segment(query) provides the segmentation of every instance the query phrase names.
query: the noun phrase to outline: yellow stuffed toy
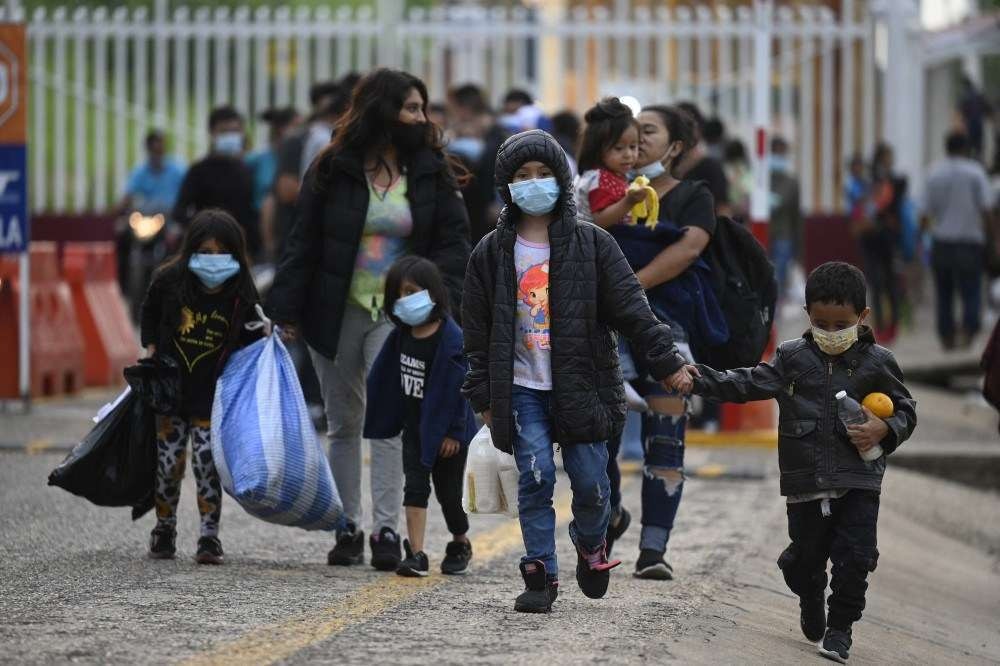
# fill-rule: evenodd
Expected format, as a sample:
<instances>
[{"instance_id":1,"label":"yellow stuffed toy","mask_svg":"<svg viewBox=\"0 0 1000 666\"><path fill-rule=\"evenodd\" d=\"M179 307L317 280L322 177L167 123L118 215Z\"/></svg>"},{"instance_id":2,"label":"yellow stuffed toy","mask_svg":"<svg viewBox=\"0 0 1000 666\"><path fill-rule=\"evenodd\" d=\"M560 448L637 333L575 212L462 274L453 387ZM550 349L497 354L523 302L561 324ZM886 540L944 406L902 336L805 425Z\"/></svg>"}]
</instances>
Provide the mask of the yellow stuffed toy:
<instances>
[{"instance_id":1,"label":"yellow stuffed toy","mask_svg":"<svg viewBox=\"0 0 1000 666\"><path fill-rule=\"evenodd\" d=\"M658 223L659 205L659 199L655 189L651 187L649 179L645 176L639 175L635 179L628 188L630 192L642 190L646 191L646 198L633 206L631 213L632 224L637 224L637 219L645 218L645 226L650 229L654 229Z\"/></svg>"}]
</instances>

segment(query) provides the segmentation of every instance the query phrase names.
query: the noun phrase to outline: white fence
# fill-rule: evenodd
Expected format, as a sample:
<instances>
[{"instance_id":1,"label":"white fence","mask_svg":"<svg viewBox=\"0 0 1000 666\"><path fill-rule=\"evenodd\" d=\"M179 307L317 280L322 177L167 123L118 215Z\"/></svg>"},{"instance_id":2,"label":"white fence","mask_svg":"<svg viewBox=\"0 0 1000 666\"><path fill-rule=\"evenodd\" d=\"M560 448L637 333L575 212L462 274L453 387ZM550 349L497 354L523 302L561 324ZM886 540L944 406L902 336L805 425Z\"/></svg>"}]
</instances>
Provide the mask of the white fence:
<instances>
[{"instance_id":1,"label":"white fence","mask_svg":"<svg viewBox=\"0 0 1000 666\"><path fill-rule=\"evenodd\" d=\"M450 85L472 81L485 85L495 100L513 85L535 92L549 112L568 107L581 112L603 93L633 94L645 103L695 100L708 110L714 109L752 150L753 70L754 7L651 9L616 0L612 6L566 12L559 1L539 3L536 10L469 6L402 12L402 0L376 0L376 7L191 10L159 0L152 6L134 11L86 8L38 10L28 17L32 84L30 136L31 198L34 210L79 212L105 209L122 189L129 168L143 158L142 136L152 126L168 130L174 151L189 160L206 150L206 119L211 106L229 102L251 117L270 105L293 104L305 110L310 83L383 64L401 67L423 77L434 101L441 101ZM772 128L794 143L806 207L827 210L838 207L843 158L857 151L868 152L875 141L877 88L872 21L864 4L843 0L840 20L824 7L780 8L774 15L772 53ZM264 141L263 127L255 127L256 144Z\"/></svg>"}]
</instances>

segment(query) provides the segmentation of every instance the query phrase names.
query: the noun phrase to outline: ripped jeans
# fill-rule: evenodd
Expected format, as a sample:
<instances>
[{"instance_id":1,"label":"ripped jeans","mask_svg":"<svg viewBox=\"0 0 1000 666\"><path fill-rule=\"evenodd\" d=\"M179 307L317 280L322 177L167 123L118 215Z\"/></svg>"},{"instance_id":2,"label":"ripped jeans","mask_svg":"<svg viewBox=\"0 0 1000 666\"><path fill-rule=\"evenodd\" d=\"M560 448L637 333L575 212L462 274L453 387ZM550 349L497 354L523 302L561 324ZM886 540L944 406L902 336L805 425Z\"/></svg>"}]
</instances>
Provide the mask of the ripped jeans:
<instances>
[{"instance_id":1,"label":"ripped jeans","mask_svg":"<svg viewBox=\"0 0 1000 666\"><path fill-rule=\"evenodd\" d=\"M682 414L672 416L651 412L642 415L641 437L644 457L641 502L642 502L640 548L665 552L683 493L685 440L688 417L686 403ZM676 393L665 389L658 383L643 377L644 370L633 365L631 350L624 344L619 347L623 368L635 368L632 374L634 386L652 406L657 398L676 397ZM609 441L609 455L608 474L611 481L611 506L615 513L621 509L621 477L617 459L621 444L621 435ZM691 360L689 347L678 333L679 349L686 359ZM678 325L672 324L678 332L682 331Z\"/></svg>"},{"instance_id":2,"label":"ripped jeans","mask_svg":"<svg viewBox=\"0 0 1000 666\"><path fill-rule=\"evenodd\" d=\"M553 497L556 478L550 408L550 392L515 386L512 391L512 405L516 431L514 454L519 475L519 517L526 554L522 561L542 560L549 575L558 575L555 538L556 517L553 505ZM610 513L610 488L607 474L608 450L605 442L566 445L561 449L564 468L571 482L573 522L570 529L576 543L587 551L596 548L604 542Z\"/></svg>"}]
</instances>

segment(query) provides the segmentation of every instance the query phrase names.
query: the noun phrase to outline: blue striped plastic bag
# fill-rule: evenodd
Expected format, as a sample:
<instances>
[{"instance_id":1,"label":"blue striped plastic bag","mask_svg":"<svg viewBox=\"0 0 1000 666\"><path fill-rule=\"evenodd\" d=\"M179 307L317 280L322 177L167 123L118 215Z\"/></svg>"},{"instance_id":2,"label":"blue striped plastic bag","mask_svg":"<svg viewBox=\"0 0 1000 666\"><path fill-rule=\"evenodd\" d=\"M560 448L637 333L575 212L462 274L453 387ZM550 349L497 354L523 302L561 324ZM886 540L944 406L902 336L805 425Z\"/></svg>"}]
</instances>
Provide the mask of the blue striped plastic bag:
<instances>
[{"instance_id":1,"label":"blue striped plastic bag","mask_svg":"<svg viewBox=\"0 0 1000 666\"><path fill-rule=\"evenodd\" d=\"M278 335L272 335L232 354L217 384L212 416L212 451L223 488L250 514L265 521L312 530L334 530L342 524L342 505L325 452L318 439L305 402L293 362Z\"/></svg>"}]
</instances>

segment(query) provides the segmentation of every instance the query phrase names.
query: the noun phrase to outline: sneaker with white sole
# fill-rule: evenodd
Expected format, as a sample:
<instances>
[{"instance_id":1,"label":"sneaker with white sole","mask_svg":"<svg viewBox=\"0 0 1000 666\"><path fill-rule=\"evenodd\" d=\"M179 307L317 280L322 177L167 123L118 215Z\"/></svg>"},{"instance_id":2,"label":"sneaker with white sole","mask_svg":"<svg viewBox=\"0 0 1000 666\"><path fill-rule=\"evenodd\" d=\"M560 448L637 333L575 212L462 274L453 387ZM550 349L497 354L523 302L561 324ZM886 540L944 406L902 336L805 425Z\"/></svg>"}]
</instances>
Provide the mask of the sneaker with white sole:
<instances>
[{"instance_id":1,"label":"sneaker with white sole","mask_svg":"<svg viewBox=\"0 0 1000 666\"><path fill-rule=\"evenodd\" d=\"M673 580L673 570L671 565L664 560L664 553L653 549L642 549L638 558L634 575L635 578L651 580Z\"/></svg>"},{"instance_id":2,"label":"sneaker with white sole","mask_svg":"<svg viewBox=\"0 0 1000 666\"><path fill-rule=\"evenodd\" d=\"M851 630L844 631L829 627L822 642L817 645L819 654L829 659L843 664L847 663L852 642Z\"/></svg>"},{"instance_id":3,"label":"sneaker with white sole","mask_svg":"<svg viewBox=\"0 0 1000 666\"><path fill-rule=\"evenodd\" d=\"M403 546L405 553L405 558L400 562L396 571L397 575L405 577L426 577L429 572L429 562L426 554L422 551L414 553L408 539L403 541Z\"/></svg>"}]
</instances>

